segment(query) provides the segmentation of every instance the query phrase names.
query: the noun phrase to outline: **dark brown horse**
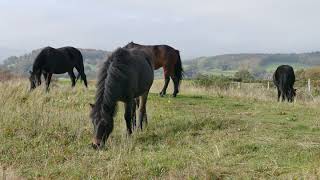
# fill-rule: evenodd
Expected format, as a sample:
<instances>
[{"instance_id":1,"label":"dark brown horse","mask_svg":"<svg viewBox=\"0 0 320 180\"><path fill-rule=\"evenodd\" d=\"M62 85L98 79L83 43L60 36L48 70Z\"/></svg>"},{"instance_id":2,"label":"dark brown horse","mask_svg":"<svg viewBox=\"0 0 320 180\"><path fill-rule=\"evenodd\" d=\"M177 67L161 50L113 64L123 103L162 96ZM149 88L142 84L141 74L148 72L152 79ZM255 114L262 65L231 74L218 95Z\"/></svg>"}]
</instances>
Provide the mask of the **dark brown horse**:
<instances>
[{"instance_id":1,"label":"dark brown horse","mask_svg":"<svg viewBox=\"0 0 320 180\"><path fill-rule=\"evenodd\" d=\"M136 107L135 103L138 101L134 100L139 97L139 123L140 129L142 129L142 123L147 120L146 107L147 97L154 78L153 67L151 57L143 51L134 49L119 48L104 62L98 74L97 83L97 88L95 100L95 103L91 105L92 109L90 115L94 128L94 136L92 145L94 148L98 148L102 147L112 131L113 130L114 116L116 112L116 105L119 100L125 103L125 111L124 118L126 121L128 135L132 133L132 125L133 107Z\"/></svg>"},{"instance_id":2,"label":"dark brown horse","mask_svg":"<svg viewBox=\"0 0 320 180\"><path fill-rule=\"evenodd\" d=\"M41 50L41 51L34 61L32 69L30 72L30 78L29 78L31 86L30 87L31 90L42 84L41 83L41 73L44 77L46 82L46 89L48 92L52 74L62 74L67 72L71 79L72 83L72 87L75 87L76 79L78 79L80 75L84 83L87 88L87 81L86 76L84 72L83 57L80 51L73 47L64 47L55 49L51 47L47 47ZM74 74L73 69L76 68L79 74L77 78Z\"/></svg>"},{"instance_id":3,"label":"dark brown horse","mask_svg":"<svg viewBox=\"0 0 320 180\"><path fill-rule=\"evenodd\" d=\"M156 70L160 68L161 67L163 67L165 82L162 91L160 92L160 96L164 96L166 93L167 87L171 78L174 84L174 88L173 97L176 97L179 91L179 86L181 81L183 77L183 71L182 64L179 51L167 45L143 45L137 44L133 42L129 42L124 48L136 48L144 51L151 54L153 61L154 69Z\"/></svg>"}]
</instances>

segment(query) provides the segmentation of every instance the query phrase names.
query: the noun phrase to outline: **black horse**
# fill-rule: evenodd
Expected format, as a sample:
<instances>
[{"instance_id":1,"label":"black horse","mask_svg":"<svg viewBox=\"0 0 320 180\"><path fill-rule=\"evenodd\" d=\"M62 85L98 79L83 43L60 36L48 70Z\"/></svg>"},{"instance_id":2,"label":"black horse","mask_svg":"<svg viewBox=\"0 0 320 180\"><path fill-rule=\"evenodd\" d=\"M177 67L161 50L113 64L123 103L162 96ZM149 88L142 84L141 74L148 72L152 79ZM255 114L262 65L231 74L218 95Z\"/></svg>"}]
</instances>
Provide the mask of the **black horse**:
<instances>
[{"instance_id":1,"label":"black horse","mask_svg":"<svg viewBox=\"0 0 320 180\"><path fill-rule=\"evenodd\" d=\"M30 71L30 76L29 81L30 79L31 87L30 85L31 90L41 85L41 75L42 73L46 82L46 89L48 92L52 74L62 74L68 72L72 82L72 87L76 86L75 85L76 81L81 75L81 79L85 82L84 83L87 88L87 81L86 76L84 72L83 58L81 52L77 49L73 47L64 47L55 49L51 47L47 47L42 50L36 58L33 64L32 71ZM74 74L73 69L76 68L79 74L77 78Z\"/></svg>"},{"instance_id":2,"label":"black horse","mask_svg":"<svg viewBox=\"0 0 320 180\"><path fill-rule=\"evenodd\" d=\"M294 71L292 67L288 65L280 65L276 70L273 75L273 81L276 87L277 87L278 95L278 100L279 102L281 96L281 101L283 101L287 98L288 102L293 102L294 98L296 95L296 89L293 88L293 86L295 82L295 76Z\"/></svg>"},{"instance_id":3,"label":"black horse","mask_svg":"<svg viewBox=\"0 0 320 180\"><path fill-rule=\"evenodd\" d=\"M142 130L142 123L147 120L146 111L146 107L147 97L154 78L153 67L151 57L143 51L135 49L129 49L119 48L104 62L98 74L97 85L97 89L95 99L95 104L91 104L92 108L90 115L94 128L94 136L92 146L95 148L102 148L113 129L114 117L116 110L116 104L119 100L125 103L125 112L124 117L126 121L127 131L129 135L132 133L132 118L133 114L132 107L135 107L135 99L139 96L139 125Z\"/></svg>"}]
</instances>

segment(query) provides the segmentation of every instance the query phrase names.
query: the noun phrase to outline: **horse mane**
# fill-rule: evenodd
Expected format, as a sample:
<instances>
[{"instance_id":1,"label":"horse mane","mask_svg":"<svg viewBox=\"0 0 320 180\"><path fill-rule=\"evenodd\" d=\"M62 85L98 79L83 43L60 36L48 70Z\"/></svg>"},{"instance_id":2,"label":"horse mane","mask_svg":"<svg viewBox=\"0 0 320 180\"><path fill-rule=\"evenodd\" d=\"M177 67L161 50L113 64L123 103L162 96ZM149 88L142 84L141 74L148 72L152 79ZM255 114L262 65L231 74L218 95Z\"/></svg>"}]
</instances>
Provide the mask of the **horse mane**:
<instances>
[{"instance_id":1,"label":"horse mane","mask_svg":"<svg viewBox=\"0 0 320 180\"><path fill-rule=\"evenodd\" d=\"M52 49L52 47L48 47L50 46L43 48L37 56L34 61L32 68L32 72L33 72L37 71L40 65L41 61L41 59L45 57L46 56L48 52L47 51L51 49Z\"/></svg>"},{"instance_id":2,"label":"horse mane","mask_svg":"<svg viewBox=\"0 0 320 180\"><path fill-rule=\"evenodd\" d=\"M131 61L128 59L129 51L123 48L119 48L115 51L114 51L102 65L98 72L97 78L95 104L92 110L91 116L97 115L100 120L101 118L101 114L108 112L113 116L115 115L116 110L117 109L113 108L116 103L117 98L114 94L112 87L123 80L128 78L127 71L128 64Z\"/></svg>"}]
</instances>

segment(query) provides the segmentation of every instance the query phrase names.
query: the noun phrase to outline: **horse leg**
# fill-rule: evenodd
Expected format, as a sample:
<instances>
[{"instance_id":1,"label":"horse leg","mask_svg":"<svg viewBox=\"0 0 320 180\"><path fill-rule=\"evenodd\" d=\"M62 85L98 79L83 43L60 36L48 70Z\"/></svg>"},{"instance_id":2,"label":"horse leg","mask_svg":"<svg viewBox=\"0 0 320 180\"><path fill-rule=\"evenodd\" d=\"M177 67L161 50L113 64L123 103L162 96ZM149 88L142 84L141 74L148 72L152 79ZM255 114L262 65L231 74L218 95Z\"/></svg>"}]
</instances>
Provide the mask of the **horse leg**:
<instances>
[{"instance_id":1,"label":"horse leg","mask_svg":"<svg viewBox=\"0 0 320 180\"><path fill-rule=\"evenodd\" d=\"M179 81L177 77L173 76L171 76L171 78L174 84L174 88L173 97L176 97L179 92Z\"/></svg>"},{"instance_id":2,"label":"horse leg","mask_svg":"<svg viewBox=\"0 0 320 180\"><path fill-rule=\"evenodd\" d=\"M126 122L127 130L128 134L131 135L132 133L132 128L131 124L132 118L131 120L132 114L132 106L134 105L133 100L132 98L131 100L130 100L124 104L125 106L125 112L124 117Z\"/></svg>"},{"instance_id":3,"label":"horse leg","mask_svg":"<svg viewBox=\"0 0 320 180\"><path fill-rule=\"evenodd\" d=\"M281 90L281 102L285 101L285 90Z\"/></svg>"},{"instance_id":4,"label":"horse leg","mask_svg":"<svg viewBox=\"0 0 320 180\"><path fill-rule=\"evenodd\" d=\"M41 84L41 69L40 72L36 75L37 81L37 85L40 86Z\"/></svg>"},{"instance_id":5,"label":"horse leg","mask_svg":"<svg viewBox=\"0 0 320 180\"><path fill-rule=\"evenodd\" d=\"M78 66L76 66L76 68L81 77L81 78L84 82L85 86L88 87L87 82L86 76L84 72L84 67L80 65Z\"/></svg>"},{"instance_id":6,"label":"horse leg","mask_svg":"<svg viewBox=\"0 0 320 180\"><path fill-rule=\"evenodd\" d=\"M48 73L44 72L43 71L43 75L45 82L47 78L48 77Z\"/></svg>"},{"instance_id":7,"label":"horse leg","mask_svg":"<svg viewBox=\"0 0 320 180\"><path fill-rule=\"evenodd\" d=\"M50 91L49 90L49 86L51 81L52 73L48 73L48 75L46 81L46 92Z\"/></svg>"},{"instance_id":8,"label":"horse leg","mask_svg":"<svg viewBox=\"0 0 320 180\"><path fill-rule=\"evenodd\" d=\"M134 117L133 121L134 125L133 123L134 128L136 128L136 121L137 119L136 110L139 109L140 105L140 101L138 96L137 98L134 99L134 106L133 104L134 108L133 107L134 111L134 113L133 111Z\"/></svg>"},{"instance_id":9,"label":"horse leg","mask_svg":"<svg viewBox=\"0 0 320 180\"><path fill-rule=\"evenodd\" d=\"M132 108L131 116L132 118L132 129L134 130L136 126L136 111L137 103L136 99L133 99Z\"/></svg>"},{"instance_id":10,"label":"horse leg","mask_svg":"<svg viewBox=\"0 0 320 180\"><path fill-rule=\"evenodd\" d=\"M165 83L161 92L160 91L160 96L163 97L166 93L166 92L170 79L169 75L166 75L165 73Z\"/></svg>"},{"instance_id":11,"label":"horse leg","mask_svg":"<svg viewBox=\"0 0 320 180\"><path fill-rule=\"evenodd\" d=\"M281 91L280 92L279 88L277 88L278 96L278 100L277 98L278 102L280 101Z\"/></svg>"},{"instance_id":12,"label":"horse leg","mask_svg":"<svg viewBox=\"0 0 320 180\"><path fill-rule=\"evenodd\" d=\"M75 76L73 71L72 71L68 72L68 73L72 82L72 87L76 86L75 85L75 82L76 76Z\"/></svg>"},{"instance_id":13,"label":"horse leg","mask_svg":"<svg viewBox=\"0 0 320 180\"><path fill-rule=\"evenodd\" d=\"M144 93L142 96L138 97L140 98L139 113L139 124L141 131L143 127L143 122L144 120L146 125L148 124L147 119L146 110L146 106L148 94L148 92Z\"/></svg>"}]
</instances>

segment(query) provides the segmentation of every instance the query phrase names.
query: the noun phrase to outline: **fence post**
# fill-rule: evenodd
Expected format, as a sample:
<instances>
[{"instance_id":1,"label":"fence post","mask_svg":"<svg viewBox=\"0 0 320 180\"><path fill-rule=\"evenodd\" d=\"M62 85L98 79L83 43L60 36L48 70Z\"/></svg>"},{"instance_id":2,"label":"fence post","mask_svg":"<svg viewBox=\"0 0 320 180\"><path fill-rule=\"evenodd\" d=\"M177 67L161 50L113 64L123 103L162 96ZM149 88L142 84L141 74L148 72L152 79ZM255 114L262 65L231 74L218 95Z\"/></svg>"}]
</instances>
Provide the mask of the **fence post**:
<instances>
[{"instance_id":1,"label":"fence post","mask_svg":"<svg viewBox=\"0 0 320 180\"><path fill-rule=\"evenodd\" d=\"M241 87L241 82L238 82L238 89L242 88Z\"/></svg>"},{"instance_id":2,"label":"fence post","mask_svg":"<svg viewBox=\"0 0 320 180\"><path fill-rule=\"evenodd\" d=\"M3 176L2 179L4 180L8 179L6 177L6 168L4 167L1 169L3 170L2 175Z\"/></svg>"},{"instance_id":3,"label":"fence post","mask_svg":"<svg viewBox=\"0 0 320 180\"><path fill-rule=\"evenodd\" d=\"M267 85L267 90L269 90L270 86L270 82L268 80Z\"/></svg>"},{"instance_id":4,"label":"fence post","mask_svg":"<svg viewBox=\"0 0 320 180\"><path fill-rule=\"evenodd\" d=\"M309 77L308 82L308 91L311 95L311 81Z\"/></svg>"}]
</instances>

